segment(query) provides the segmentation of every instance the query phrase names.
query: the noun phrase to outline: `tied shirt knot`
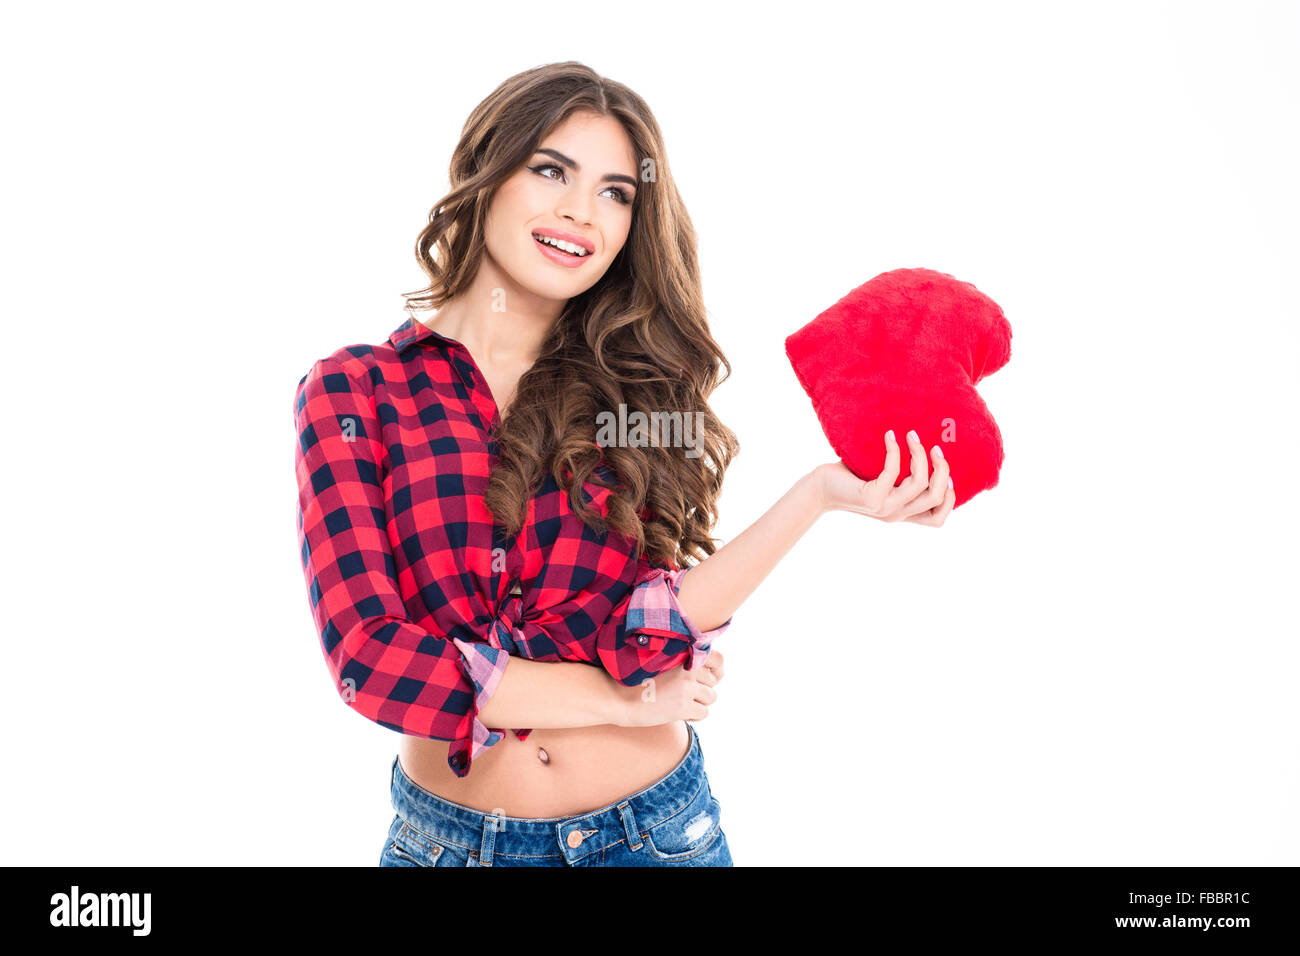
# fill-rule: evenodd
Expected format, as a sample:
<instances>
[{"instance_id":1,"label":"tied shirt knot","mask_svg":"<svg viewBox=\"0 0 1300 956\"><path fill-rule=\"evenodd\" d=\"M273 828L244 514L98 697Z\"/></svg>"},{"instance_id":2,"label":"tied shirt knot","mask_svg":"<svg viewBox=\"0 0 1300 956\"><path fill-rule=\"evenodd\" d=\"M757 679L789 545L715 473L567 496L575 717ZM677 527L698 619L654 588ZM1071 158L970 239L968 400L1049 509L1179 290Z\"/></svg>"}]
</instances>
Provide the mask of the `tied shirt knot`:
<instances>
[{"instance_id":1,"label":"tied shirt knot","mask_svg":"<svg viewBox=\"0 0 1300 956\"><path fill-rule=\"evenodd\" d=\"M532 655L522 628L524 612L522 594L518 582L513 582L506 599L500 606L487 631L487 640L490 645L512 655L531 659ZM521 728L511 728L517 739L524 740L531 733L531 729Z\"/></svg>"},{"instance_id":2,"label":"tied shirt knot","mask_svg":"<svg viewBox=\"0 0 1300 956\"><path fill-rule=\"evenodd\" d=\"M487 636L490 644L505 651L509 654L527 658L532 658L522 627L524 616L523 599L516 583L500 606L489 627Z\"/></svg>"}]
</instances>

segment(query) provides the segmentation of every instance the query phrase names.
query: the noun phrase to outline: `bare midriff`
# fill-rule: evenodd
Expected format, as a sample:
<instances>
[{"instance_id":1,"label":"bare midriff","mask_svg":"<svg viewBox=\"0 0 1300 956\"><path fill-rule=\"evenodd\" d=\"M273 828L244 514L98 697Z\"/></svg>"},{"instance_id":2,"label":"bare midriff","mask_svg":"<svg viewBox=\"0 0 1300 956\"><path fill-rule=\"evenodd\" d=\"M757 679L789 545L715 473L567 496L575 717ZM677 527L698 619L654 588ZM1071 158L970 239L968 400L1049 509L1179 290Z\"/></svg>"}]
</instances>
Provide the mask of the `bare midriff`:
<instances>
[{"instance_id":1,"label":"bare midriff","mask_svg":"<svg viewBox=\"0 0 1300 956\"><path fill-rule=\"evenodd\" d=\"M545 818L580 814L604 807L655 782L675 767L687 753L690 737L684 720L650 727L604 725L567 729L536 729L522 742L509 730L501 741L479 753L465 777L457 777L448 764L448 742L406 735L401 738L399 757L402 769L420 787L447 800L486 813L498 812L511 817Z\"/></svg>"}]
</instances>

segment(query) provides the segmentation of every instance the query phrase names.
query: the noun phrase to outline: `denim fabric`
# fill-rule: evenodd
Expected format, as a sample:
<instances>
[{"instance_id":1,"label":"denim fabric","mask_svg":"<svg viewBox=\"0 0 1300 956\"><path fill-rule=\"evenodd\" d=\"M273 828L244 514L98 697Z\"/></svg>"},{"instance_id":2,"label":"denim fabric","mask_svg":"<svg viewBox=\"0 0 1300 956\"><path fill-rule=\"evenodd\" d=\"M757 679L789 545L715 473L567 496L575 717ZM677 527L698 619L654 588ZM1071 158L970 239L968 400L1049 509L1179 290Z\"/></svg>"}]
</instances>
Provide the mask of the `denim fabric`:
<instances>
[{"instance_id":1,"label":"denim fabric","mask_svg":"<svg viewBox=\"0 0 1300 956\"><path fill-rule=\"evenodd\" d=\"M396 756L392 764L390 787L394 816L379 861L380 866L728 866L734 865L720 822L720 804L710 790L703 763L703 753L694 726L687 724L692 739L687 753L672 770L647 787L602 808L583 814L550 818L525 818L485 813L448 801L420 787L405 774Z\"/></svg>"}]
</instances>

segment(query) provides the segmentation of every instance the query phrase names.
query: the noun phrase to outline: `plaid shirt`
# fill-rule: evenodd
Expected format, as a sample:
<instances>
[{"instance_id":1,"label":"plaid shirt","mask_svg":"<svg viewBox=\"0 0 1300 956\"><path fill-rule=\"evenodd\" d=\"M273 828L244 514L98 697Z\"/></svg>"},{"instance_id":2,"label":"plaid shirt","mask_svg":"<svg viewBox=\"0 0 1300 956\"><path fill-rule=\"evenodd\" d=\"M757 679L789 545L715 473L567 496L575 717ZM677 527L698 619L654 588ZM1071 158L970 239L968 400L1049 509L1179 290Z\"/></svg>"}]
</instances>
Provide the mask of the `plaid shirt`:
<instances>
[{"instance_id":1,"label":"plaid shirt","mask_svg":"<svg viewBox=\"0 0 1300 956\"><path fill-rule=\"evenodd\" d=\"M595 534L572 511L567 494L549 473L529 503L521 533L508 540L483 500L501 421L488 385L465 346L411 318L382 345L349 345L316 362L298 384L295 399L298 536L310 603L326 663L344 700L367 718L400 733L450 741L448 763L458 776L466 776L475 757L505 734L480 722L477 713L495 691L510 654L540 661L580 661L602 666L622 684L633 686L679 665L689 669L706 659L713 641L732 621L702 633L689 621L675 598L684 569L633 558L634 542L617 531ZM589 481L581 489L582 498L607 516L611 490ZM602 459L596 471L614 483L618 478ZM514 729L521 741L532 731Z\"/></svg>"}]
</instances>

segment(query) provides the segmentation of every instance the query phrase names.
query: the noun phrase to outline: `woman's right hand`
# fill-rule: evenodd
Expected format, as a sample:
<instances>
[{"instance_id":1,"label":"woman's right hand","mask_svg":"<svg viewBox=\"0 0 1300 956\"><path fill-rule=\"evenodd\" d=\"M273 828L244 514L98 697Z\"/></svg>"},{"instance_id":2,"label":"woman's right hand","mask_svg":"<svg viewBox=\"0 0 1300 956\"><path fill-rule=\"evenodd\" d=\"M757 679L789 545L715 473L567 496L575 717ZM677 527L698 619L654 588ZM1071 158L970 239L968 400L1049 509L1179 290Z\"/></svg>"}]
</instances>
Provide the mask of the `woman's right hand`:
<instances>
[{"instance_id":1,"label":"woman's right hand","mask_svg":"<svg viewBox=\"0 0 1300 956\"><path fill-rule=\"evenodd\" d=\"M929 472L925 451L913 429L907 436L910 453L910 475L895 487L902 457L891 429L885 435L886 456L883 469L876 479L868 481L859 478L840 461L820 465L814 471L819 483L823 511L843 510L869 516L888 523L906 521L934 527L941 526L955 506L955 495L947 463L938 444L931 449L934 466L933 474Z\"/></svg>"},{"instance_id":2,"label":"woman's right hand","mask_svg":"<svg viewBox=\"0 0 1300 956\"><path fill-rule=\"evenodd\" d=\"M716 686L723 676L723 654L717 650L711 650L701 666L688 670L681 665L652 678L646 679L641 685L632 687L616 683L620 700L621 717L615 722L620 726L638 727L660 725L678 720L697 721L708 717L708 707L717 700Z\"/></svg>"}]
</instances>

